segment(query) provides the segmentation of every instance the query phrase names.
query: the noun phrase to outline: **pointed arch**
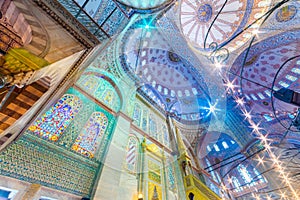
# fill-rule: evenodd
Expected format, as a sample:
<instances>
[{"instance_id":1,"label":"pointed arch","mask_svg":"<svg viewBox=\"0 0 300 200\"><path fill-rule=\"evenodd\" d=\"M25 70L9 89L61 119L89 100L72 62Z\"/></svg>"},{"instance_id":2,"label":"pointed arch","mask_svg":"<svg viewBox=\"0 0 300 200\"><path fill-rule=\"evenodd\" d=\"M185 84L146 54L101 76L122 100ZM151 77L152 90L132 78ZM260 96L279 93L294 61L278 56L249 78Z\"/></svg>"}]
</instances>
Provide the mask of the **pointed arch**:
<instances>
[{"instance_id":1,"label":"pointed arch","mask_svg":"<svg viewBox=\"0 0 300 200\"><path fill-rule=\"evenodd\" d=\"M77 96L70 94L66 94L61 98L60 98L58 102L53 106L39 118L34 122L34 124L29 127L28 130L37 135L47 140L56 141L57 141L68 126L74 118L78 113L82 106L82 102L81 101Z\"/></svg>"},{"instance_id":2,"label":"pointed arch","mask_svg":"<svg viewBox=\"0 0 300 200\"><path fill-rule=\"evenodd\" d=\"M108 120L104 113L100 112L94 112L90 117L81 131L72 147L73 150L81 154L90 158L94 157L97 150L99 148L102 137L104 135L108 125Z\"/></svg>"},{"instance_id":3,"label":"pointed arch","mask_svg":"<svg viewBox=\"0 0 300 200\"><path fill-rule=\"evenodd\" d=\"M121 109L122 105L122 96L120 91L115 82L110 78L102 74L101 73L88 71L88 72L83 73L83 74L76 83L76 87L77 86L82 90L90 95L102 103L109 108L116 112L117 112Z\"/></svg>"},{"instance_id":4,"label":"pointed arch","mask_svg":"<svg viewBox=\"0 0 300 200\"><path fill-rule=\"evenodd\" d=\"M128 139L128 140L126 148L125 168L129 171L133 173L136 173L137 171L138 152L138 140L135 136L131 135L130 135Z\"/></svg>"}]
</instances>

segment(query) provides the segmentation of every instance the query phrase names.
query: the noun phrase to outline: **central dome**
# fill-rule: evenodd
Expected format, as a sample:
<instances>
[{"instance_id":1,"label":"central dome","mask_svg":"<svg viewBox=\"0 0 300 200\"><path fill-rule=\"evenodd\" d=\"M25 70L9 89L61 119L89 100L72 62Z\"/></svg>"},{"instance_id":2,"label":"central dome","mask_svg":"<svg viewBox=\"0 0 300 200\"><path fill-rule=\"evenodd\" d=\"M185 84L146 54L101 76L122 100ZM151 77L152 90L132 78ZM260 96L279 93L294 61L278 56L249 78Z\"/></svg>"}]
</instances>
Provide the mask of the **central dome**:
<instances>
[{"instance_id":1,"label":"central dome","mask_svg":"<svg viewBox=\"0 0 300 200\"><path fill-rule=\"evenodd\" d=\"M138 27L130 29L123 38L124 45L120 51L125 53L120 55L122 65L131 77L139 82L141 91L153 100L162 108L167 111L173 111L180 115L182 119L189 120L197 120L207 116L209 113L209 104L210 100L207 86L203 78L193 66L186 60L172 50L159 32L149 28Z\"/></svg>"}]
</instances>

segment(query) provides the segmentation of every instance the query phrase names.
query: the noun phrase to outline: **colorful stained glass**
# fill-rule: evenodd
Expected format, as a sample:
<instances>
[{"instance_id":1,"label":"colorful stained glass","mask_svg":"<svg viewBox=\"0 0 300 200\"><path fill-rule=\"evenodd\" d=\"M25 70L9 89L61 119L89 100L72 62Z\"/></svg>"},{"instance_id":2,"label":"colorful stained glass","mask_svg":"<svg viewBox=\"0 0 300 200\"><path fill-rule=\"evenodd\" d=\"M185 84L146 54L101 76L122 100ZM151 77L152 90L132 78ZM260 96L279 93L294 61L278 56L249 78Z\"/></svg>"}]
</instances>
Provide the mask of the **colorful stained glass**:
<instances>
[{"instance_id":1,"label":"colorful stained glass","mask_svg":"<svg viewBox=\"0 0 300 200\"><path fill-rule=\"evenodd\" d=\"M138 157L138 149L137 145L138 143L136 138L131 136L128 141L127 147L126 162L126 169L132 172L136 172L137 168L136 170L137 165L136 165Z\"/></svg>"},{"instance_id":2,"label":"colorful stained glass","mask_svg":"<svg viewBox=\"0 0 300 200\"><path fill-rule=\"evenodd\" d=\"M45 113L28 128L28 130L41 137L45 139L53 141L57 141L64 131L74 118L79 111L82 106L81 100L76 96L71 94L65 94L60 100Z\"/></svg>"},{"instance_id":3,"label":"colorful stained glass","mask_svg":"<svg viewBox=\"0 0 300 200\"><path fill-rule=\"evenodd\" d=\"M77 152L90 158L93 158L100 144L102 136L104 135L106 129L108 124L108 120L104 113L100 112L94 112L89 119L80 133L72 147L73 150Z\"/></svg>"},{"instance_id":4,"label":"colorful stained glass","mask_svg":"<svg viewBox=\"0 0 300 200\"><path fill-rule=\"evenodd\" d=\"M150 115L149 120L150 134L150 135L156 139L158 139L157 136L157 127L155 119L153 115Z\"/></svg>"}]
</instances>

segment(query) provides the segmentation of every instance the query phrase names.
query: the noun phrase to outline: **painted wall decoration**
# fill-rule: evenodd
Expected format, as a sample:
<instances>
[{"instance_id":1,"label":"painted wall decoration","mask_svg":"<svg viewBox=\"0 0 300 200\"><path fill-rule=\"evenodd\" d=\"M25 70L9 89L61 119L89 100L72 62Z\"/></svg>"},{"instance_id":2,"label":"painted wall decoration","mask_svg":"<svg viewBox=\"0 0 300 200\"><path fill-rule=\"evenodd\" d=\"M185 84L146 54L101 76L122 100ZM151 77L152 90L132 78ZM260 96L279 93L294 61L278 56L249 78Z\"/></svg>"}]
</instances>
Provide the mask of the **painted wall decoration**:
<instances>
[{"instance_id":1,"label":"painted wall decoration","mask_svg":"<svg viewBox=\"0 0 300 200\"><path fill-rule=\"evenodd\" d=\"M106 130L108 124L108 120L104 113L100 112L94 112L91 116L90 118L75 141L74 145L72 147L73 150L86 156L90 158L93 158L98 147L99 147L102 137Z\"/></svg>"},{"instance_id":2,"label":"painted wall decoration","mask_svg":"<svg viewBox=\"0 0 300 200\"><path fill-rule=\"evenodd\" d=\"M251 110L252 114L258 116L263 120L260 120L261 127L272 127L272 132L277 133L283 133L288 129L291 131L297 131L296 127L290 125L297 111L297 106L291 105L272 97L272 86L274 81L274 88L275 92L281 88L286 88L297 91L299 87L299 78L300 70L298 70L300 65L299 53L300 41L299 37L300 33L300 29L295 29L292 31L288 31L268 38L260 41L252 45L247 55L245 65L242 69L242 64L246 55L246 50L237 57L232 66L231 71L235 74L240 74L244 79L237 78L232 76L230 78L233 82L233 84L239 86L243 94L245 102L249 105L249 110ZM289 27L286 23L284 26Z\"/></svg>"},{"instance_id":3,"label":"painted wall decoration","mask_svg":"<svg viewBox=\"0 0 300 200\"><path fill-rule=\"evenodd\" d=\"M151 200L158 200L162 199L162 189L161 185L163 180L162 181L161 172L161 163L155 161L149 158L147 163L148 167L148 199Z\"/></svg>"},{"instance_id":4,"label":"painted wall decoration","mask_svg":"<svg viewBox=\"0 0 300 200\"><path fill-rule=\"evenodd\" d=\"M149 159L148 162L148 176L149 180L151 180L157 183L161 184L161 167L158 163L153 161Z\"/></svg>"},{"instance_id":5,"label":"painted wall decoration","mask_svg":"<svg viewBox=\"0 0 300 200\"><path fill-rule=\"evenodd\" d=\"M293 19L297 13L297 7L293 5L289 5L285 6L279 9L276 14L276 20L279 22L285 22L289 21Z\"/></svg>"},{"instance_id":6,"label":"painted wall decoration","mask_svg":"<svg viewBox=\"0 0 300 200\"><path fill-rule=\"evenodd\" d=\"M113 85L108 81L103 78L101 74L94 73L92 72L88 72L80 77L80 78L76 83L77 87L78 86L96 99L103 103L107 106L113 110L117 112L120 110L121 102L120 98Z\"/></svg>"},{"instance_id":7,"label":"painted wall decoration","mask_svg":"<svg viewBox=\"0 0 300 200\"><path fill-rule=\"evenodd\" d=\"M105 158L105 151L109 143L115 121L113 115L102 108L91 99L75 88L70 87L58 102L48 110L31 125L25 132L19 140L0 153L0 174L29 182L37 183L48 187L82 196L88 196L93 186L96 174L101 164L100 160Z\"/></svg>"},{"instance_id":8,"label":"painted wall decoration","mask_svg":"<svg viewBox=\"0 0 300 200\"><path fill-rule=\"evenodd\" d=\"M47 141L40 139L34 135L26 134L16 142L11 145L5 150L0 153L0 174L22 180L24 181L37 183L48 187L78 195L88 195L92 186L98 164L93 163L86 159L73 158L66 156L58 150L53 148L56 145L52 144L51 148L45 145Z\"/></svg>"},{"instance_id":9,"label":"painted wall decoration","mask_svg":"<svg viewBox=\"0 0 300 200\"><path fill-rule=\"evenodd\" d=\"M175 192L177 188L176 187L175 173L175 169L174 167L175 163L173 162L171 158L169 159L168 160L168 164L166 169L167 171L168 186L171 191Z\"/></svg>"},{"instance_id":10,"label":"painted wall decoration","mask_svg":"<svg viewBox=\"0 0 300 200\"><path fill-rule=\"evenodd\" d=\"M149 182L148 185L148 199L151 200L159 200L163 199L162 196L162 188L161 186L151 182Z\"/></svg>"},{"instance_id":11,"label":"painted wall decoration","mask_svg":"<svg viewBox=\"0 0 300 200\"><path fill-rule=\"evenodd\" d=\"M82 106L82 102L81 101L77 96L70 94L65 94L59 101L46 112L36 121L35 120L34 124L29 127L29 130L33 133L45 139L53 141L57 141L63 133L74 118L78 113Z\"/></svg>"}]
</instances>

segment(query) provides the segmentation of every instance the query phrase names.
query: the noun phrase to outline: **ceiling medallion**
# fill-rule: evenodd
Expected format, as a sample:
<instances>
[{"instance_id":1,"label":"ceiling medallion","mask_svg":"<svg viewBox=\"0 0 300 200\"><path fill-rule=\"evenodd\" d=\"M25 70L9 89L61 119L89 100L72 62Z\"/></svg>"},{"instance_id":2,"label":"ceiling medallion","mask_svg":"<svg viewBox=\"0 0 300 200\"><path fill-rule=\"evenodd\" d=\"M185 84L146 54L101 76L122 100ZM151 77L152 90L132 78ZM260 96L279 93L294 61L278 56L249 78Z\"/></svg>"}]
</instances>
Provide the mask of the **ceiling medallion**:
<instances>
[{"instance_id":1,"label":"ceiling medallion","mask_svg":"<svg viewBox=\"0 0 300 200\"><path fill-rule=\"evenodd\" d=\"M204 23L209 21L212 17L212 11L213 13L211 5L207 4L203 4L205 5L200 5L200 7L198 9L198 19L200 22L204 22Z\"/></svg>"}]
</instances>

